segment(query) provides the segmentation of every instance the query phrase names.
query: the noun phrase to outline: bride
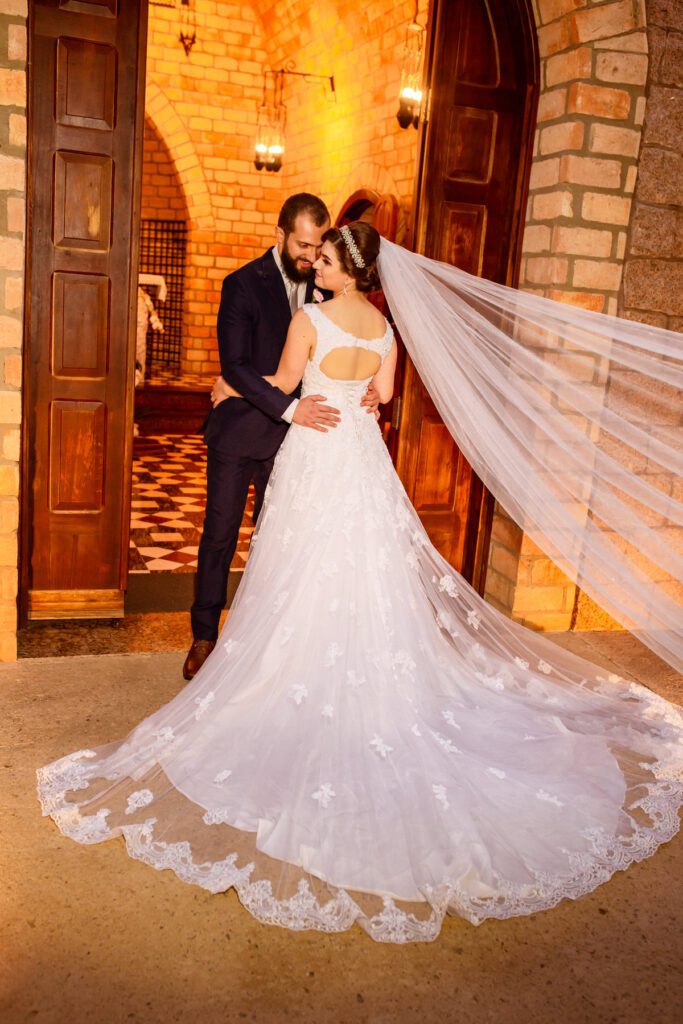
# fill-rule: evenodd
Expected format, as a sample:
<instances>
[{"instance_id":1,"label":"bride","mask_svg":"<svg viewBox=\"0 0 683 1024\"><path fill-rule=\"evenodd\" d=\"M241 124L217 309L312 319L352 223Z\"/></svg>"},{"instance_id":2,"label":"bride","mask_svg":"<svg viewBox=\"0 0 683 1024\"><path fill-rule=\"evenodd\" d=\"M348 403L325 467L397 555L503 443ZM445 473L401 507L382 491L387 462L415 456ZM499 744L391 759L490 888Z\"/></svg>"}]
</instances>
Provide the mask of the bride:
<instances>
[{"instance_id":1,"label":"bride","mask_svg":"<svg viewBox=\"0 0 683 1024\"><path fill-rule=\"evenodd\" d=\"M242 583L217 646L193 682L120 741L70 754L38 771L41 804L65 836L87 844L123 835L130 855L218 894L234 886L243 905L259 920L297 930L342 931L357 922L376 940L400 943L436 939L446 912L474 923L536 912L592 890L675 835L682 800L683 714L642 686L613 677L499 614L478 595L433 548L394 470L375 418L358 404L372 379L384 403L391 398L397 351L391 327L365 296L378 285L379 235L361 222L325 234L315 282L335 294L324 306L309 303L295 315L273 384L291 393L303 376L302 395L320 394L340 410L338 425L329 431L291 427L278 454Z\"/></svg>"}]
</instances>

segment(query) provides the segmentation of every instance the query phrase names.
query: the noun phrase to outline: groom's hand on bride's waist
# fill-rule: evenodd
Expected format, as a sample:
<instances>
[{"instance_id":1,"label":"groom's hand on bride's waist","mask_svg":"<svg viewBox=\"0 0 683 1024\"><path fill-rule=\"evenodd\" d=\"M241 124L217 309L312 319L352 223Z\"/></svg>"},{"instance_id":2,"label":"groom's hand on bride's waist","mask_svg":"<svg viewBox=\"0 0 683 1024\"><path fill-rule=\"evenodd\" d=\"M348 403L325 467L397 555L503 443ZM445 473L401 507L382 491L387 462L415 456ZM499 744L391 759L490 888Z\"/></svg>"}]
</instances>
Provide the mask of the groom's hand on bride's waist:
<instances>
[{"instance_id":1,"label":"groom's hand on bride's waist","mask_svg":"<svg viewBox=\"0 0 683 1024\"><path fill-rule=\"evenodd\" d=\"M335 428L340 421L340 410L323 404L326 400L325 396L319 395L311 395L299 400L293 413L292 422L299 425L308 427L325 433L331 428Z\"/></svg>"},{"instance_id":2,"label":"groom's hand on bride's waist","mask_svg":"<svg viewBox=\"0 0 683 1024\"><path fill-rule=\"evenodd\" d=\"M367 413L373 413L378 420L379 418L379 407L380 401L379 394L373 382L371 382L366 393L361 400L361 406L366 407Z\"/></svg>"}]
</instances>

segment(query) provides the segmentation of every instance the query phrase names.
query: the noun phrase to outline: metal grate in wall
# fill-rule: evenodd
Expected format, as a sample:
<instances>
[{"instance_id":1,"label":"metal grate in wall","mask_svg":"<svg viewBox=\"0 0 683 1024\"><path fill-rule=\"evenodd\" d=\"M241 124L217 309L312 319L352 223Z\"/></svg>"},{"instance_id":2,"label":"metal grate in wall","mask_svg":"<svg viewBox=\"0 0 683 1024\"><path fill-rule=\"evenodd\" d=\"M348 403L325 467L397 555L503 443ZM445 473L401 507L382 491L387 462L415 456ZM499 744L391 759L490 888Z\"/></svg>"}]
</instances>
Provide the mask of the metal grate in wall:
<instances>
[{"instance_id":1,"label":"metal grate in wall","mask_svg":"<svg viewBox=\"0 0 683 1024\"><path fill-rule=\"evenodd\" d=\"M155 367L163 366L179 369L181 356L187 234L187 225L184 221L142 219L140 226L140 273L163 274L167 285L167 297L165 303L156 303L156 288L151 287L147 289L154 302L164 327L163 333L155 332L149 326L147 333L147 353L146 376L153 374Z\"/></svg>"}]
</instances>

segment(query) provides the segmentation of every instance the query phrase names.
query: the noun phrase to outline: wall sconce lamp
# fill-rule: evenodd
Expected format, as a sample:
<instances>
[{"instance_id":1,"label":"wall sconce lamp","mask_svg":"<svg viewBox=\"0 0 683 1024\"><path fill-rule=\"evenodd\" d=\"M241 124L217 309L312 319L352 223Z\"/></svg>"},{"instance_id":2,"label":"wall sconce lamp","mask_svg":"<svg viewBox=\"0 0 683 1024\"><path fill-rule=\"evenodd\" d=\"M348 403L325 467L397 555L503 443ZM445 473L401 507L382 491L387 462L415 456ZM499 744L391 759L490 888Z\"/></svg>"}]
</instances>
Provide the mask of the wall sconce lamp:
<instances>
[{"instance_id":1,"label":"wall sconce lamp","mask_svg":"<svg viewBox=\"0 0 683 1024\"><path fill-rule=\"evenodd\" d=\"M264 71L263 98L258 110L256 138L254 148L254 165L256 169L277 173L281 169L285 145L286 107L283 101L284 71L278 72L268 70Z\"/></svg>"},{"instance_id":2,"label":"wall sconce lamp","mask_svg":"<svg viewBox=\"0 0 683 1024\"><path fill-rule=\"evenodd\" d=\"M418 0L415 3L413 20L406 30L399 97L399 109L396 116L401 129L411 127L418 128L422 99L422 86L421 75L426 29L418 23Z\"/></svg>"},{"instance_id":3,"label":"wall sconce lamp","mask_svg":"<svg viewBox=\"0 0 683 1024\"><path fill-rule=\"evenodd\" d=\"M294 71L294 62L290 61L282 68L275 70L265 69L264 74L262 102L258 109L256 137L254 147L254 167L259 171L264 170L276 173L281 169L285 150L286 108L283 98L284 80L286 75L299 77L310 82L328 82L332 94L336 97L334 76L326 76Z\"/></svg>"},{"instance_id":4,"label":"wall sconce lamp","mask_svg":"<svg viewBox=\"0 0 683 1024\"><path fill-rule=\"evenodd\" d=\"M190 4L191 0L180 0L180 30L179 39L188 57L196 41L196 15Z\"/></svg>"},{"instance_id":5,"label":"wall sconce lamp","mask_svg":"<svg viewBox=\"0 0 683 1024\"><path fill-rule=\"evenodd\" d=\"M191 6L192 0L149 0L149 6L154 7L174 8L179 11L179 21L180 29L178 38L184 49L185 53L188 58L196 40L196 15Z\"/></svg>"}]
</instances>

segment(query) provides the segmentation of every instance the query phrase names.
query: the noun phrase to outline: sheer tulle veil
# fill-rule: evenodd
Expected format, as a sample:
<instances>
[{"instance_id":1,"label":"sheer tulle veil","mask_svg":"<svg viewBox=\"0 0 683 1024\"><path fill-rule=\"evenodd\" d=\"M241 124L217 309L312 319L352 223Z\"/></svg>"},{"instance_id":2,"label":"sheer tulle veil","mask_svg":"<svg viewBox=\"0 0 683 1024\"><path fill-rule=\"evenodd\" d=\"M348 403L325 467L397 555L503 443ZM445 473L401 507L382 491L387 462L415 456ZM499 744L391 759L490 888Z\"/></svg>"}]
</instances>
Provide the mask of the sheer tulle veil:
<instances>
[{"instance_id":1,"label":"sheer tulle veil","mask_svg":"<svg viewBox=\"0 0 683 1024\"><path fill-rule=\"evenodd\" d=\"M678 670L683 670L682 556L683 508L681 501L683 378L681 334L567 305L476 277L382 239L378 264L382 286L406 349L453 438L485 485L542 550L600 606Z\"/></svg>"}]
</instances>

